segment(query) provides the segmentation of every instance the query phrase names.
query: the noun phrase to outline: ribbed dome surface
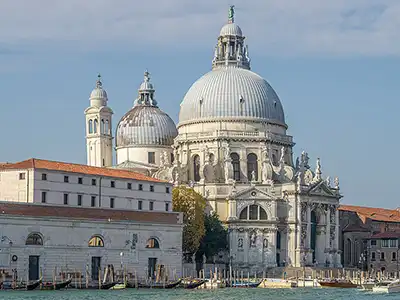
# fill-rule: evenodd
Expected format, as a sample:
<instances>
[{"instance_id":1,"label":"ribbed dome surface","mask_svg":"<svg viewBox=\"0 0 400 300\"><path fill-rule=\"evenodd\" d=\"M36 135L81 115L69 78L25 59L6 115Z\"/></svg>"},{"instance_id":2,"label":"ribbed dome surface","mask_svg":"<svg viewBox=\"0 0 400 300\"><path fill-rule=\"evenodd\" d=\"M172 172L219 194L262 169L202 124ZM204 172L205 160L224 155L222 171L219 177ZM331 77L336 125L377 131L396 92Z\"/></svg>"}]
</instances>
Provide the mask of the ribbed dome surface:
<instances>
[{"instance_id":1,"label":"ribbed dome surface","mask_svg":"<svg viewBox=\"0 0 400 300\"><path fill-rule=\"evenodd\" d=\"M122 117L117 127L116 134L116 147L147 145L164 145L168 146L173 144L173 140L178 135L174 121L165 113L156 106L139 105L135 106Z\"/></svg>"},{"instance_id":2,"label":"ribbed dome surface","mask_svg":"<svg viewBox=\"0 0 400 300\"><path fill-rule=\"evenodd\" d=\"M235 23L229 23L225 25L222 28L220 32L220 36L235 36L242 37L242 31L240 27Z\"/></svg>"},{"instance_id":3,"label":"ribbed dome surface","mask_svg":"<svg viewBox=\"0 0 400 300\"><path fill-rule=\"evenodd\" d=\"M107 99L107 94L105 90L101 87L97 87L91 92L90 99Z\"/></svg>"},{"instance_id":4,"label":"ribbed dome surface","mask_svg":"<svg viewBox=\"0 0 400 300\"><path fill-rule=\"evenodd\" d=\"M215 68L194 83L186 94L181 104L179 116L179 123L189 123L199 121L204 121L217 118L224 119L231 117L238 119L242 118L249 119L262 119L274 121L285 124L284 112L280 101L277 95L271 86L261 77L255 73L249 70L232 66Z\"/></svg>"}]
</instances>

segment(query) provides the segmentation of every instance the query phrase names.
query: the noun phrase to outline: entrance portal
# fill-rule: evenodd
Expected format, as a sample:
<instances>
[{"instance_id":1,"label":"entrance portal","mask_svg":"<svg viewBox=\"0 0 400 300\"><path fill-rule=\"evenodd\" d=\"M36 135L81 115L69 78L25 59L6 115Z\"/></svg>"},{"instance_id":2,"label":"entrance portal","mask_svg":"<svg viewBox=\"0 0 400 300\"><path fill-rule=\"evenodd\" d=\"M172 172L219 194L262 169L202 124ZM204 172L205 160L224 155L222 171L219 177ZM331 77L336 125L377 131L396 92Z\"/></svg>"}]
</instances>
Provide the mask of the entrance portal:
<instances>
[{"instance_id":1,"label":"entrance portal","mask_svg":"<svg viewBox=\"0 0 400 300\"><path fill-rule=\"evenodd\" d=\"M92 257L91 272L91 276L92 280L98 280L99 278L99 273L101 269L101 257Z\"/></svg>"},{"instance_id":2,"label":"entrance portal","mask_svg":"<svg viewBox=\"0 0 400 300\"><path fill-rule=\"evenodd\" d=\"M157 262L157 258L148 258L148 278L152 278L153 280L155 277L154 273L155 274Z\"/></svg>"},{"instance_id":3,"label":"entrance portal","mask_svg":"<svg viewBox=\"0 0 400 300\"><path fill-rule=\"evenodd\" d=\"M39 278L39 256L29 256L29 264L28 268L29 276L29 280L38 280Z\"/></svg>"}]
</instances>

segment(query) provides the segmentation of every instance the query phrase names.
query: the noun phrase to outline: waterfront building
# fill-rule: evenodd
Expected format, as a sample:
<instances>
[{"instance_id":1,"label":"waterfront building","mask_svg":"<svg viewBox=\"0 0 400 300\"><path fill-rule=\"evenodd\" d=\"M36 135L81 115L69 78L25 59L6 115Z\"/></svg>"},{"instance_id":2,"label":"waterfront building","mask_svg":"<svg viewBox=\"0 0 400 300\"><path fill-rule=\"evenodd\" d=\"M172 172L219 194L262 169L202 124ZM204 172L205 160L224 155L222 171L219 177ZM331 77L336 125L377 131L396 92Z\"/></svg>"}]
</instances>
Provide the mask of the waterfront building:
<instances>
[{"instance_id":1,"label":"waterfront building","mask_svg":"<svg viewBox=\"0 0 400 300\"><path fill-rule=\"evenodd\" d=\"M138 276L141 280L152 277L160 265L164 266L171 276L181 276L181 257L182 221L177 213L140 211L103 208L74 207L55 205L41 205L29 203L0 202L1 217L0 222L0 268L9 281L15 275L21 280L35 280L42 276L44 281L52 281L55 274L58 279L71 277L78 278L77 273L82 274L84 284L88 276L92 282L97 283L99 274L104 275L104 268L108 265L113 265L117 274L121 275L124 269L129 277Z\"/></svg>"},{"instance_id":2,"label":"waterfront building","mask_svg":"<svg viewBox=\"0 0 400 300\"><path fill-rule=\"evenodd\" d=\"M163 266L170 276L180 276L182 268L182 220L180 214L172 212L172 184L135 172L36 159L31 159L24 161L0 166L0 215L0 268L6 276L16 276L22 280L37 279L41 272L45 280L52 280L54 275L67 277L68 273L79 272L92 283L98 279L99 269L104 273L104 267L111 265L120 270L122 265L130 275L135 275L143 279L153 277L154 271Z\"/></svg>"},{"instance_id":3,"label":"waterfront building","mask_svg":"<svg viewBox=\"0 0 400 300\"><path fill-rule=\"evenodd\" d=\"M339 206L340 218L340 248L343 253L343 267L356 268L377 272L382 271L393 273L397 271L398 259L398 240L400 237L400 211L397 209L388 209L346 205Z\"/></svg>"}]
</instances>

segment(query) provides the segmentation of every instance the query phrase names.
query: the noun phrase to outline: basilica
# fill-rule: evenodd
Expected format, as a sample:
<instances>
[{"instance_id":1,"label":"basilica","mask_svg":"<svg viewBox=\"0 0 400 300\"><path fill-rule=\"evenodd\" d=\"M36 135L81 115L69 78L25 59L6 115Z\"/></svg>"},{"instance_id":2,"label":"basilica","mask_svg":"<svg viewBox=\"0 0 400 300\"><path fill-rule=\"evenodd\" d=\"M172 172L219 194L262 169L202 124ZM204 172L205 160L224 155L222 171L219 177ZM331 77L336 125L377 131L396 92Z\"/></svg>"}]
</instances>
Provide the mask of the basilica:
<instances>
[{"instance_id":1,"label":"basilica","mask_svg":"<svg viewBox=\"0 0 400 300\"><path fill-rule=\"evenodd\" d=\"M108 97L100 78L90 96L90 107L85 110L86 121L87 161L88 165L101 167L134 170L155 178L168 181L176 186L183 185L191 186L207 199L210 210L215 211L227 227L229 234L229 258L233 266L255 270L279 266L310 266L341 267L341 253L339 245L339 220L338 207L341 196L338 178L323 177L320 158L315 159L315 166L311 167L308 153L303 151L300 157L293 159L294 140L288 133L283 106L277 94L267 81L251 70L251 60L244 34L234 19L234 7L230 7L228 21L219 32L210 71L198 79L189 89L181 102L178 125L159 108L150 74L146 71L133 106L119 121L115 133L115 145L113 145L112 110L108 105ZM114 148L116 152L116 165L112 164Z\"/></svg>"}]
</instances>

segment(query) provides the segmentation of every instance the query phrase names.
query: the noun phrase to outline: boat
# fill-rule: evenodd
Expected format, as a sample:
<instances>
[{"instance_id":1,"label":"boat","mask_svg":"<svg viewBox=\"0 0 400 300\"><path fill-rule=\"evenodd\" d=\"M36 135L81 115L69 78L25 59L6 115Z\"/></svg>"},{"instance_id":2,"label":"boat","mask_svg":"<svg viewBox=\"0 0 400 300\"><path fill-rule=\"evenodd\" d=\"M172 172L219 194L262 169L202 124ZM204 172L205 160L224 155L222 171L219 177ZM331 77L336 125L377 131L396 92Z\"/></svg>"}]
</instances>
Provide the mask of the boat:
<instances>
[{"instance_id":1,"label":"boat","mask_svg":"<svg viewBox=\"0 0 400 300\"><path fill-rule=\"evenodd\" d=\"M33 290L37 288L42 282L42 278L39 279L33 282L26 284L20 284L16 286L15 286L11 289L18 290Z\"/></svg>"},{"instance_id":2,"label":"boat","mask_svg":"<svg viewBox=\"0 0 400 300\"><path fill-rule=\"evenodd\" d=\"M205 283L207 281L205 280L189 280L187 281L183 281L181 284L184 289L195 289L199 287Z\"/></svg>"},{"instance_id":3,"label":"boat","mask_svg":"<svg viewBox=\"0 0 400 300\"><path fill-rule=\"evenodd\" d=\"M227 287L227 283L224 281L216 279L206 279L206 281L200 286L197 288L204 289L212 289L223 288Z\"/></svg>"},{"instance_id":4,"label":"boat","mask_svg":"<svg viewBox=\"0 0 400 300\"><path fill-rule=\"evenodd\" d=\"M116 284L110 288L108 289L113 290L119 290L127 288L127 284L123 283L118 283Z\"/></svg>"},{"instance_id":5,"label":"boat","mask_svg":"<svg viewBox=\"0 0 400 300\"><path fill-rule=\"evenodd\" d=\"M341 280L333 279L335 280L322 281L318 281L318 282L321 286L322 287L342 288L357 288L358 285L348 280Z\"/></svg>"},{"instance_id":6,"label":"boat","mask_svg":"<svg viewBox=\"0 0 400 300\"><path fill-rule=\"evenodd\" d=\"M255 288L259 286L261 284L262 280L261 281L255 282L248 282L250 281L244 282L229 282L227 283L227 287L240 288Z\"/></svg>"},{"instance_id":7,"label":"boat","mask_svg":"<svg viewBox=\"0 0 400 300\"><path fill-rule=\"evenodd\" d=\"M365 281L361 284L361 289L367 291L372 291L373 287L378 283L377 280L373 279L369 279Z\"/></svg>"},{"instance_id":8,"label":"boat","mask_svg":"<svg viewBox=\"0 0 400 300\"><path fill-rule=\"evenodd\" d=\"M143 288L162 289L171 289L176 287L180 284L182 280L180 278L179 280L172 282L160 282L146 283L142 283L138 282L137 284L137 288Z\"/></svg>"},{"instance_id":9,"label":"boat","mask_svg":"<svg viewBox=\"0 0 400 300\"><path fill-rule=\"evenodd\" d=\"M111 282L107 283L102 283L100 289L105 290L111 289L113 287L119 283L117 282Z\"/></svg>"},{"instance_id":10,"label":"boat","mask_svg":"<svg viewBox=\"0 0 400 300\"><path fill-rule=\"evenodd\" d=\"M400 293L400 281L398 280L394 280L396 281L381 282L377 283L372 289L373 292L376 293Z\"/></svg>"},{"instance_id":11,"label":"boat","mask_svg":"<svg viewBox=\"0 0 400 300\"><path fill-rule=\"evenodd\" d=\"M40 289L43 290L58 290L66 288L72 281L72 279L68 279L68 280L58 283L53 284L55 283L49 282L47 283L42 285Z\"/></svg>"}]
</instances>

